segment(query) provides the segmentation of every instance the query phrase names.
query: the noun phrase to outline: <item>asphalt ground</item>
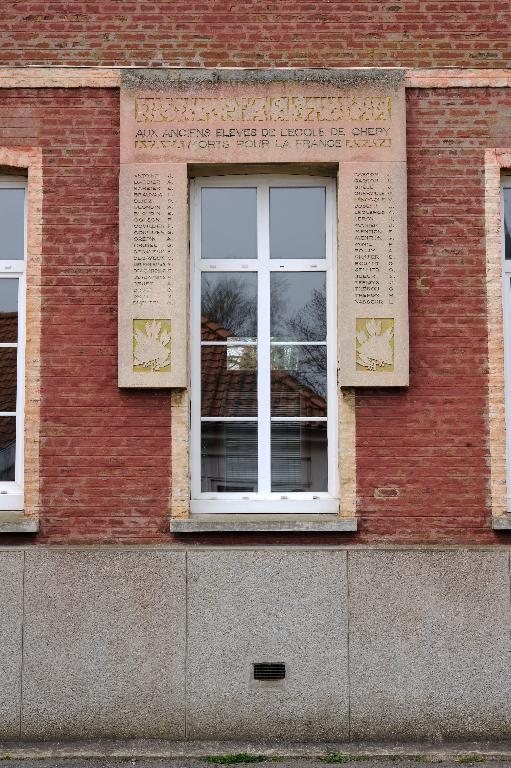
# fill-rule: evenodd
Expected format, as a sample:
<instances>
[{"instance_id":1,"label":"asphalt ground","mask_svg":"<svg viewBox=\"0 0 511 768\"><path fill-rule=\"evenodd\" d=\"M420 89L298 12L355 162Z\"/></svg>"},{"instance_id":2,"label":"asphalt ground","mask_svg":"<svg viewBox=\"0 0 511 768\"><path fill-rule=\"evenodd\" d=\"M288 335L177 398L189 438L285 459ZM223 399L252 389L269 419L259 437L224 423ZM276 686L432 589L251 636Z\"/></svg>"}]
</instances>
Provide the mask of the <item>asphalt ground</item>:
<instances>
[{"instance_id":1,"label":"asphalt ground","mask_svg":"<svg viewBox=\"0 0 511 768\"><path fill-rule=\"evenodd\" d=\"M387 758L359 757L351 758L343 752L330 759L312 758L282 758L278 756L269 757L260 762L213 763L205 758L133 758L129 757L117 758L47 758L35 759L31 758L21 759L13 757L4 748L0 755L0 760L4 768L128 768L132 765L136 768L213 768L224 765L237 765L241 768L259 768L331 768L342 765L346 768L425 768L433 766L444 768L459 768L463 766L475 766L475 768L511 768L511 759L503 760L478 756L472 757L464 755L454 759L429 758L419 755L413 758L403 758L395 757Z\"/></svg>"}]
</instances>

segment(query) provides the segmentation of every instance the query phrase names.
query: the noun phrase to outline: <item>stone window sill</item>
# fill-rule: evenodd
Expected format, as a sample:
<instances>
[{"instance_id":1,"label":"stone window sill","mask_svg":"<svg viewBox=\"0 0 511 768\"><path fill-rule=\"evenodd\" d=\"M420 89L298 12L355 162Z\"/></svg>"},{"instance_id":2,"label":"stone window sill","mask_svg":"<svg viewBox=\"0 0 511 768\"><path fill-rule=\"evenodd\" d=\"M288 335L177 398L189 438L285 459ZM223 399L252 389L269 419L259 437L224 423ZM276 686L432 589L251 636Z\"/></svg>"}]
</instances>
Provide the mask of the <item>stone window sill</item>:
<instances>
[{"instance_id":1,"label":"stone window sill","mask_svg":"<svg viewBox=\"0 0 511 768\"><path fill-rule=\"evenodd\" d=\"M0 511L0 533L36 533L39 529L39 520L36 518L26 516L21 512Z\"/></svg>"},{"instance_id":2,"label":"stone window sill","mask_svg":"<svg viewBox=\"0 0 511 768\"><path fill-rule=\"evenodd\" d=\"M320 514L308 515L271 515L259 514L255 515L245 514L212 514L208 515L193 515L187 519L170 519L170 531L174 533L239 532L355 532L357 528L357 518L343 518L336 515L324 515Z\"/></svg>"},{"instance_id":3,"label":"stone window sill","mask_svg":"<svg viewBox=\"0 0 511 768\"><path fill-rule=\"evenodd\" d=\"M511 513L507 513L507 514L495 516L492 517L492 530L507 530L511 531Z\"/></svg>"}]
</instances>

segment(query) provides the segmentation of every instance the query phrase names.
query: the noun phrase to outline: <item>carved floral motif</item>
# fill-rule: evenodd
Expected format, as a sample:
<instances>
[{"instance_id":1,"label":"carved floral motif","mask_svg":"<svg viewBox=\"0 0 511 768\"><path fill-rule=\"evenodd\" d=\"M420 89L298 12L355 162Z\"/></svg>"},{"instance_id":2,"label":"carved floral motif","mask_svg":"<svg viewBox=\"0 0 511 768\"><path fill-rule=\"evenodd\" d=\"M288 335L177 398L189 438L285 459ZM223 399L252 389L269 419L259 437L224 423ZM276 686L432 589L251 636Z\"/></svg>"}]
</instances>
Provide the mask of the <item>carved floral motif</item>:
<instances>
[{"instance_id":1,"label":"carved floral motif","mask_svg":"<svg viewBox=\"0 0 511 768\"><path fill-rule=\"evenodd\" d=\"M171 320L134 320L133 329L133 369L140 372L153 371L169 371L171 367Z\"/></svg>"},{"instance_id":2,"label":"carved floral motif","mask_svg":"<svg viewBox=\"0 0 511 768\"><path fill-rule=\"evenodd\" d=\"M394 320L383 318L363 318L357 320L356 347L356 364L364 369L374 371L392 371L394 364L393 338L394 334Z\"/></svg>"}]
</instances>

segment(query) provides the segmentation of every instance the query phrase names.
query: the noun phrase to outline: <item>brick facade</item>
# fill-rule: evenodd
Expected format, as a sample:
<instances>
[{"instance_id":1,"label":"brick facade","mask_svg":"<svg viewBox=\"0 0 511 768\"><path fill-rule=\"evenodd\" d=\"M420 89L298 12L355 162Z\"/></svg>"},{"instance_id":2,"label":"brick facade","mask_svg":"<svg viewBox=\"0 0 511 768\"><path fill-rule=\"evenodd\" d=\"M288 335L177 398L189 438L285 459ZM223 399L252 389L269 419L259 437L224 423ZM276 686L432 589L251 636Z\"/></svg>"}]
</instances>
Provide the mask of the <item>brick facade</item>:
<instances>
[{"instance_id":1,"label":"brick facade","mask_svg":"<svg viewBox=\"0 0 511 768\"><path fill-rule=\"evenodd\" d=\"M409 251L410 257L411 389L356 394L358 534L194 536L196 543L334 543L506 543L506 536L491 532L489 448L484 215L484 149L493 146L509 146L511 94L506 88L408 89L407 94ZM173 540L168 531L171 452L170 392L117 390L117 269L118 247L117 194L119 163L119 94L117 89L52 89L9 89L0 91L0 143L4 146L41 146L44 182L42 292L40 473L41 531L33 541L57 543L159 543ZM1 541L27 541L13 536Z\"/></svg>"},{"instance_id":2,"label":"brick facade","mask_svg":"<svg viewBox=\"0 0 511 768\"><path fill-rule=\"evenodd\" d=\"M511 41L507 34L511 21L511 9L508 0L441 0L387 0L383 2L366 2L362 0L332 0L317 2L294 0L261 3L254 0L176 2L129 0L123 3L70 0L34 0L2 4L0 14L0 65L159 66L236 66L247 67L284 66L309 66L504 67L511 61Z\"/></svg>"}]
</instances>

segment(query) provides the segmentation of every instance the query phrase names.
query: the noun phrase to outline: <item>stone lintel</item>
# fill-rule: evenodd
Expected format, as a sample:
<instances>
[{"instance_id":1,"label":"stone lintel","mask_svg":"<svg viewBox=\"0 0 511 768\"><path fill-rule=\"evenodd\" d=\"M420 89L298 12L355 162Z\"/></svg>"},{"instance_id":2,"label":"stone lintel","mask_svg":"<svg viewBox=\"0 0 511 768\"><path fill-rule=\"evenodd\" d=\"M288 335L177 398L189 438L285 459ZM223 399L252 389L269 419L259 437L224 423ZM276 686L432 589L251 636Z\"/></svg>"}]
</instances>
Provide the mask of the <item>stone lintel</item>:
<instances>
[{"instance_id":1,"label":"stone lintel","mask_svg":"<svg viewBox=\"0 0 511 768\"><path fill-rule=\"evenodd\" d=\"M50 67L38 66L26 67L0 67L0 88L15 88L19 87L36 88L78 88L82 87L101 88L119 88L124 71L129 71L131 75L138 69L129 67L103 67L69 66ZM354 74L374 71L387 72L391 75L397 72L404 72L404 80L406 88L448 88L452 87L475 88L487 87L494 88L511 87L511 71L507 69L480 68L474 69L450 67L433 69L381 67L375 68L347 67L337 69ZM304 72L304 69L277 68L269 71L276 73L296 72ZM305 70L320 73L336 73L336 68L320 69ZM163 67L154 71L161 72L171 72L181 68ZM241 77L247 72L258 71L239 68L239 70L226 70L229 72L238 71ZM202 71L202 68L186 68L187 72ZM149 70L142 67L141 72L145 73Z\"/></svg>"},{"instance_id":2,"label":"stone lintel","mask_svg":"<svg viewBox=\"0 0 511 768\"><path fill-rule=\"evenodd\" d=\"M357 528L357 517L343 518L336 515L324 515L320 514L308 515L285 515L216 514L212 515L195 515L188 519L170 519L170 531L174 533L223 532L355 532Z\"/></svg>"}]
</instances>

